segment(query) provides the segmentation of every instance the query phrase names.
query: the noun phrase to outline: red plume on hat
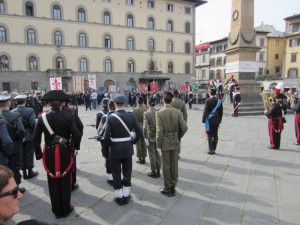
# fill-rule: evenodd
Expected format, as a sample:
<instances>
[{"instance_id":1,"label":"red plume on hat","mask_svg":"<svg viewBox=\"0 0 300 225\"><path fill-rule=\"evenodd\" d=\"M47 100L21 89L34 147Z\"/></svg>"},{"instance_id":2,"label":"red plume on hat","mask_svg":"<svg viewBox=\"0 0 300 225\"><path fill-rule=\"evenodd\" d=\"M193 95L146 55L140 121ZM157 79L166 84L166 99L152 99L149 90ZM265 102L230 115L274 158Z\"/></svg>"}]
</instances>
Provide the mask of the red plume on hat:
<instances>
[{"instance_id":1,"label":"red plume on hat","mask_svg":"<svg viewBox=\"0 0 300 225\"><path fill-rule=\"evenodd\" d=\"M275 87L274 91L276 95L280 93L281 90L276 88Z\"/></svg>"}]
</instances>

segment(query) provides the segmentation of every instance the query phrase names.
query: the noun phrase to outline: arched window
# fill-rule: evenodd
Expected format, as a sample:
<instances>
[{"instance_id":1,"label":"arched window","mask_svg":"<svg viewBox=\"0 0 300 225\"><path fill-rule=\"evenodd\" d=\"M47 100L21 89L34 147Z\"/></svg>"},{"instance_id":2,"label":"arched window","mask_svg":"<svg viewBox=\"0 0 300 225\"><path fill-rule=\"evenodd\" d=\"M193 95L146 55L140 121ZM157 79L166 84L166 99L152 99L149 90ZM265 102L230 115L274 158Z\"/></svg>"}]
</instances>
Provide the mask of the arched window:
<instances>
[{"instance_id":1,"label":"arched window","mask_svg":"<svg viewBox=\"0 0 300 225\"><path fill-rule=\"evenodd\" d=\"M150 51L154 51L155 49L155 44L153 39L149 39L148 42L148 50Z\"/></svg>"},{"instance_id":2,"label":"arched window","mask_svg":"<svg viewBox=\"0 0 300 225\"><path fill-rule=\"evenodd\" d=\"M26 16L34 16L34 8L32 2L29 2L29 1L25 3L25 6Z\"/></svg>"},{"instance_id":3,"label":"arched window","mask_svg":"<svg viewBox=\"0 0 300 225\"><path fill-rule=\"evenodd\" d=\"M185 44L185 53L190 53L190 44L191 43L187 42Z\"/></svg>"},{"instance_id":4,"label":"arched window","mask_svg":"<svg viewBox=\"0 0 300 225\"><path fill-rule=\"evenodd\" d=\"M169 32L173 31L173 21L172 20L168 20L167 25L167 31L171 31Z\"/></svg>"},{"instance_id":5,"label":"arched window","mask_svg":"<svg viewBox=\"0 0 300 225\"><path fill-rule=\"evenodd\" d=\"M105 62L105 72L112 72L112 63L110 59L106 59Z\"/></svg>"},{"instance_id":6,"label":"arched window","mask_svg":"<svg viewBox=\"0 0 300 225\"><path fill-rule=\"evenodd\" d=\"M129 60L128 63L128 72L133 73L135 72L134 64L133 60Z\"/></svg>"},{"instance_id":7,"label":"arched window","mask_svg":"<svg viewBox=\"0 0 300 225\"><path fill-rule=\"evenodd\" d=\"M0 26L0 41L1 43L6 42L7 42L6 29L4 27Z\"/></svg>"},{"instance_id":8,"label":"arched window","mask_svg":"<svg viewBox=\"0 0 300 225\"><path fill-rule=\"evenodd\" d=\"M105 11L104 14L104 24L110 25L108 24L112 23L110 21L110 13L107 11Z\"/></svg>"},{"instance_id":9,"label":"arched window","mask_svg":"<svg viewBox=\"0 0 300 225\"><path fill-rule=\"evenodd\" d=\"M168 73L173 73L173 63L172 62L168 62Z\"/></svg>"},{"instance_id":10,"label":"arched window","mask_svg":"<svg viewBox=\"0 0 300 225\"><path fill-rule=\"evenodd\" d=\"M185 24L185 33L190 33L191 31L190 27L190 23L188 22L186 23Z\"/></svg>"},{"instance_id":11,"label":"arched window","mask_svg":"<svg viewBox=\"0 0 300 225\"><path fill-rule=\"evenodd\" d=\"M79 8L81 9L78 9L78 21L83 22L85 22L86 18L85 20L85 10L83 8Z\"/></svg>"},{"instance_id":12,"label":"arched window","mask_svg":"<svg viewBox=\"0 0 300 225\"><path fill-rule=\"evenodd\" d=\"M56 46L61 46L62 44L62 33L60 31L56 31L54 34L54 42Z\"/></svg>"},{"instance_id":13,"label":"arched window","mask_svg":"<svg viewBox=\"0 0 300 225\"><path fill-rule=\"evenodd\" d=\"M186 62L188 63L185 63L185 72L186 74L190 74L190 63Z\"/></svg>"},{"instance_id":14,"label":"arched window","mask_svg":"<svg viewBox=\"0 0 300 225\"><path fill-rule=\"evenodd\" d=\"M61 10L60 6L56 5L54 5L53 8L53 19L59 19L57 20L61 19Z\"/></svg>"},{"instance_id":15,"label":"arched window","mask_svg":"<svg viewBox=\"0 0 300 225\"><path fill-rule=\"evenodd\" d=\"M133 17L130 13L127 17L127 26L129 27L133 27L134 26Z\"/></svg>"},{"instance_id":16,"label":"arched window","mask_svg":"<svg viewBox=\"0 0 300 225\"><path fill-rule=\"evenodd\" d=\"M79 35L79 46L82 47L86 47L87 46L86 35L87 34L81 33Z\"/></svg>"},{"instance_id":17,"label":"arched window","mask_svg":"<svg viewBox=\"0 0 300 225\"><path fill-rule=\"evenodd\" d=\"M5 13L5 9L3 0L0 0L0 14L4 14Z\"/></svg>"},{"instance_id":18,"label":"arched window","mask_svg":"<svg viewBox=\"0 0 300 225\"><path fill-rule=\"evenodd\" d=\"M134 48L134 41L132 37L129 37L127 41L127 49L129 50L133 50Z\"/></svg>"},{"instance_id":19,"label":"arched window","mask_svg":"<svg viewBox=\"0 0 300 225\"><path fill-rule=\"evenodd\" d=\"M169 40L167 44L167 51L169 52L173 52L173 42Z\"/></svg>"},{"instance_id":20,"label":"arched window","mask_svg":"<svg viewBox=\"0 0 300 225\"><path fill-rule=\"evenodd\" d=\"M56 60L56 69L62 70L63 68L64 70L64 63L62 58L61 57L57 57Z\"/></svg>"},{"instance_id":21,"label":"arched window","mask_svg":"<svg viewBox=\"0 0 300 225\"><path fill-rule=\"evenodd\" d=\"M0 71L8 71L9 69L9 61L7 56L3 55L0 57Z\"/></svg>"},{"instance_id":22,"label":"arched window","mask_svg":"<svg viewBox=\"0 0 300 225\"><path fill-rule=\"evenodd\" d=\"M30 44L36 44L36 42L35 31L32 29L28 29L27 32L27 43Z\"/></svg>"},{"instance_id":23,"label":"arched window","mask_svg":"<svg viewBox=\"0 0 300 225\"><path fill-rule=\"evenodd\" d=\"M149 63L148 71L149 70L150 71L154 71L154 66L155 68L154 62L152 59Z\"/></svg>"},{"instance_id":24,"label":"arched window","mask_svg":"<svg viewBox=\"0 0 300 225\"><path fill-rule=\"evenodd\" d=\"M33 56L32 55L29 59L29 70L32 71L37 71L38 69L38 65L37 58Z\"/></svg>"},{"instance_id":25,"label":"arched window","mask_svg":"<svg viewBox=\"0 0 300 225\"><path fill-rule=\"evenodd\" d=\"M104 42L105 48L111 48L111 37L109 35L105 35Z\"/></svg>"},{"instance_id":26,"label":"arched window","mask_svg":"<svg viewBox=\"0 0 300 225\"><path fill-rule=\"evenodd\" d=\"M154 20L151 16L148 20L148 29L154 30L152 29L154 29Z\"/></svg>"},{"instance_id":27,"label":"arched window","mask_svg":"<svg viewBox=\"0 0 300 225\"><path fill-rule=\"evenodd\" d=\"M87 64L87 60L84 58L83 57L80 61L80 71L83 72L87 72L88 70Z\"/></svg>"}]
</instances>

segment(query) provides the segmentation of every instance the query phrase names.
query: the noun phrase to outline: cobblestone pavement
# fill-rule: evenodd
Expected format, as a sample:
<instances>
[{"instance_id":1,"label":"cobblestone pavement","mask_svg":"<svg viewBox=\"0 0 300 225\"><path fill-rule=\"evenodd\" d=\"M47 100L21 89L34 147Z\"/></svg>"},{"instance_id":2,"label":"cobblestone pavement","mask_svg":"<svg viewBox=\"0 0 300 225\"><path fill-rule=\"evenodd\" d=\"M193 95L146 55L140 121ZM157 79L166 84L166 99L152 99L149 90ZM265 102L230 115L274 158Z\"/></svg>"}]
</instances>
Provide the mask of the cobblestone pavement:
<instances>
[{"instance_id":1,"label":"cobblestone pavement","mask_svg":"<svg viewBox=\"0 0 300 225\"><path fill-rule=\"evenodd\" d=\"M119 206L113 202L114 192L111 186L106 183L106 177L103 159L100 152L100 143L87 138L96 135L95 128L89 126L85 126L81 148L78 158L78 182L80 187L72 195L72 203L75 207L75 211L67 218L57 220L52 213L48 191L46 176L41 160L36 162L36 169L41 173L37 177L27 181L22 181L22 185L28 190L20 201L21 210L19 214L14 216L7 224L11 225L26 219L33 218L55 223L78 225L89 224L142 225L205 225L236 224L247 225L258 224L267 225L271 224L292 225L300 224L300 147L292 144L295 140L294 121L294 114L287 115L287 123L283 132L280 151L267 149L269 143L267 127L267 120L265 116L243 117L224 117L219 132L219 142L216 155L205 155L206 144L204 130L201 121L202 113L201 106L196 110L188 110L188 125L189 129L182 141L182 148L179 163L179 179L176 197L167 197L160 194L159 189L163 184L163 178L153 179L146 175L149 170L149 158L145 165L141 165L134 162L132 178L132 200L127 206ZM79 114L85 125L94 123L96 111L86 111L82 105L79 109Z\"/></svg>"}]
</instances>

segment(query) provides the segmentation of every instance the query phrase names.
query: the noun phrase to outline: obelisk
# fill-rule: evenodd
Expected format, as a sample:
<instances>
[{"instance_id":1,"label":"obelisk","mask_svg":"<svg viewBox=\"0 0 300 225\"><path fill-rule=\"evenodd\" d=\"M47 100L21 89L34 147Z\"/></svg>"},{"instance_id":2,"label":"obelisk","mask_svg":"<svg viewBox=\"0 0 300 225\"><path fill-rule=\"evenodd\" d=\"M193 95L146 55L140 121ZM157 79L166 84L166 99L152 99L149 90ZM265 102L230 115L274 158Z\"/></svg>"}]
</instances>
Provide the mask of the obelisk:
<instances>
[{"instance_id":1,"label":"obelisk","mask_svg":"<svg viewBox=\"0 0 300 225\"><path fill-rule=\"evenodd\" d=\"M252 102L261 101L261 97L259 96L260 90L260 85L255 80L255 75L257 71L256 53L261 49L256 44L256 35L254 27L254 0L232 0L231 28L230 33L228 37L228 48L224 51L227 56L226 69L226 79L233 77L238 81L242 96L242 100L244 103L248 102Z\"/></svg>"}]
</instances>

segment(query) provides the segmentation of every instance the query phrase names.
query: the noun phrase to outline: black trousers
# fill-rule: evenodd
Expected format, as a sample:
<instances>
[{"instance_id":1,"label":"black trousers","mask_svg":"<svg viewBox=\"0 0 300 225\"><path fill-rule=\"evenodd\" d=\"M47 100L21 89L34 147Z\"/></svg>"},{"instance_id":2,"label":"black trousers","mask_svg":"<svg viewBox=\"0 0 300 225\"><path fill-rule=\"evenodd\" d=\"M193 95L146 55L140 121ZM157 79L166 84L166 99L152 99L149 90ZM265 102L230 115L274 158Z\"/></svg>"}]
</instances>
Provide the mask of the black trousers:
<instances>
[{"instance_id":1,"label":"black trousers","mask_svg":"<svg viewBox=\"0 0 300 225\"><path fill-rule=\"evenodd\" d=\"M34 149L32 140L28 141L22 142L22 146L23 150L22 155L22 169L32 169L34 166Z\"/></svg>"},{"instance_id":2,"label":"black trousers","mask_svg":"<svg viewBox=\"0 0 300 225\"><path fill-rule=\"evenodd\" d=\"M18 186L21 182L21 175L20 171L21 167L22 149L21 143L15 142L13 142L13 149L12 153L8 158L9 161L8 166L13 172L15 181Z\"/></svg>"},{"instance_id":3,"label":"black trousers","mask_svg":"<svg viewBox=\"0 0 300 225\"><path fill-rule=\"evenodd\" d=\"M76 161L77 156L75 155L74 154L74 159L73 163L72 172L71 171L72 175L72 186L74 186L76 184L77 180L76 173L77 169L76 165L77 159Z\"/></svg>"},{"instance_id":4,"label":"black trousers","mask_svg":"<svg viewBox=\"0 0 300 225\"><path fill-rule=\"evenodd\" d=\"M63 177L59 178L52 178L51 176L47 175L48 179L48 184L51 203L52 207L52 211L57 217L66 216L70 211L71 202L70 204L71 196L71 178L72 174L73 173L69 172Z\"/></svg>"},{"instance_id":5,"label":"black trousers","mask_svg":"<svg viewBox=\"0 0 300 225\"><path fill-rule=\"evenodd\" d=\"M113 186L115 190L121 189L123 186L127 187L131 186L131 182L132 164L132 157L128 157L130 158L118 159L110 159L111 170L113 178ZM121 179L121 178L121 173L122 171L123 179Z\"/></svg>"}]
</instances>

